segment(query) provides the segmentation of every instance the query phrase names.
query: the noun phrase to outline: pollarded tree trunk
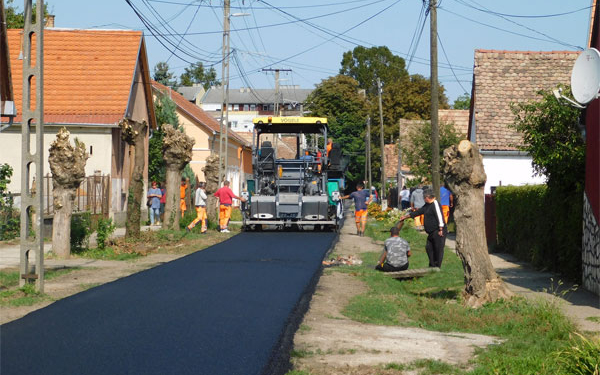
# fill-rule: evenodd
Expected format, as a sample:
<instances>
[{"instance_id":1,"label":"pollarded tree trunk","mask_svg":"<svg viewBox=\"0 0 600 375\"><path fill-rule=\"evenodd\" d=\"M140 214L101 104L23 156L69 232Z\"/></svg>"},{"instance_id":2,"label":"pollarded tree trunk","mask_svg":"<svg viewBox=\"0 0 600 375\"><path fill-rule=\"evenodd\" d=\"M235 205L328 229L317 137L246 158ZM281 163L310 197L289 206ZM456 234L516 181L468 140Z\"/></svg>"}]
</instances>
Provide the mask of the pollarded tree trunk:
<instances>
[{"instance_id":1,"label":"pollarded tree trunk","mask_svg":"<svg viewBox=\"0 0 600 375\"><path fill-rule=\"evenodd\" d=\"M69 141L69 133L64 127L59 130L55 141L51 145L49 151L49 163L53 178L53 199L54 211L52 241L53 250L59 257L64 258L70 257L70 242L71 226L72 206L76 195L76 191L85 177L85 164L89 156L86 151L85 145L76 138L74 148Z\"/></svg>"},{"instance_id":2,"label":"pollarded tree trunk","mask_svg":"<svg viewBox=\"0 0 600 375\"><path fill-rule=\"evenodd\" d=\"M163 228L177 230L179 229L179 220L181 215L180 206L180 191L181 173L185 166L192 158L192 149L195 142L192 138L168 124L163 124L164 135L163 142L163 155L166 165L166 193L167 195L165 207L165 214L163 222Z\"/></svg>"},{"instance_id":3,"label":"pollarded tree trunk","mask_svg":"<svg viewBox=\"0 0 600 375\"><path fill-rule=\"evenodd\" d=\"M456 224L456 250L462 262L465 276L464 300L467 305L473 307L479 307L485 303L508 297L512 295L495 272L487 251L487 245L485 235L484 212L484 188L486 179L481 156L476 146L469 141L463 140L459 144L448 148L444 152L444 159L445 163L443 171L445 180L455 197L455 206L454 217Z\"/></svg>"},{"instance_id":4,"label":"pollarded tree trunk","mask_svg":"<svg viewBox=\"0 0 600 375\"><path fill-rule=\"evenodd\" d=\"M210 155L206 160L206 164L202 171L204 172L206 183L206 188L205 190L208 197L207 204L207 214L209 221L218 222L218 216L219 210L218 206L219 202L217 198L212 195L218 190L219 186L218 184L219 180L219 157L216 155Z\"/></svg>"},{"instance_id":5,"label":"pollarded tree trunk","mask_svg":"<svg viewBox=\"0 0 600 375\"><path fill-rule=\"evenodd\" d=\"M147 130L147 122L139 122L127 119L123 119L119 123L121 130L121 137L127 144L134 147L134 162L133 171L129 185L127 203L126 237L140 237L141 206L144 189L143 173L146 159L144 149Z\"/></svg>"}]
</instances>

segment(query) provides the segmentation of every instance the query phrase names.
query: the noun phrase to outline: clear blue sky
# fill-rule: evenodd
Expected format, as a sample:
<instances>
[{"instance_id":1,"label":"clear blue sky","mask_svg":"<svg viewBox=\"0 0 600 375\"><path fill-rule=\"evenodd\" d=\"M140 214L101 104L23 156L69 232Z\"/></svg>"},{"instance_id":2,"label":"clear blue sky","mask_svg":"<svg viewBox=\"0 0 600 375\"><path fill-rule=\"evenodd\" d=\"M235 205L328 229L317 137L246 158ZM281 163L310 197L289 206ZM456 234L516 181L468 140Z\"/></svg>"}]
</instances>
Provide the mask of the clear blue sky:
<instances>
[{"instance_id":1,"label":"clear blue sky","mask_svg":"<svg viewBox=\"0 0 600 375\"><path fill-rule=\"evenodd\" d=\"M274 74L261 72L262 67L293 69L290 73L281 73L281 84L298 85L303 88L311 88L325 78L338 73L343 52L351 50L358 44L367 46L384 45L408 61L411 54L411 40L416 47L408 72L429 77L429 18L424 22L420 17L423 0L266 0L231 0L232 13L250 13L246 16L231 18L231 47L237 51L230 67L231 87L273 88ZM520 50L573 50L586 46L591 0L438 0L439 64L439 77L451 102L464 92L471 90L474 49ZM156 28L156 32L148 29L125 0L46 0L50 10L56 16L55 27L72 28L134 29L145 31L150 67L161 61L168 61L172 71L179 75L190 62L202 61L205 65L214 65L221 77L221 60L223 0L130 0L140 13ZM418 44L413 37L424 23L424 28ZM167 35L166 40L153 36L157 33ZM159 43L158 38L167 45L169 50ZM448 60L454 71L448 68Z\"/></svg>"}]
</instances>

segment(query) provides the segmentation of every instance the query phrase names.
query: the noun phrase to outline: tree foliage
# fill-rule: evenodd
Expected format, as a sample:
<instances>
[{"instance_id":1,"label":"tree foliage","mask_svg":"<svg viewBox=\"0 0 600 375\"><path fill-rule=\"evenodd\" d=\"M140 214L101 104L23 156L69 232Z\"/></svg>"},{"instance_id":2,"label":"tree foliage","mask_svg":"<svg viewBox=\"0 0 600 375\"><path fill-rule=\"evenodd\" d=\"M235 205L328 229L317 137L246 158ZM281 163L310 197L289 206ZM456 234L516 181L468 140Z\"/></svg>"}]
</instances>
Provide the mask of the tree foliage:
<instances>
[{"instance_id":1,"label":"tree foliage","mask_svg":"<svg viewBox=\"0 0 600 375\"><path fill-rule=\"evenodd\" d=\"M359 45L351 51L345 52L342 59L340 73L354 78L358 83L358 87L365 90L367 98L367 113L372 118L371 147L371 163L374 181L379 181L381 170L380 165L381 155L379 113L378 103L377 78L379 77L382 83L382 106L384 130L384 141L390 141L398 138L398 120L403 119L429 119L431 108L431 84L429 79L421 75L409 75L405 67L404 59L395 55L385 46L367 48ZM449 108L444 87L440 85L438 89L439 93L439 109Z\"/></svg>"},{"instance_id":2,"label":"tree foliage","mask_svg":"<svg viewBox=\"0 0 600 375\"><path fill-rule=\"evenodd\" d=\"M155 66L153 72L153 77L154 81L158 82L164 85L169 87L177 85L177 80L174 74L170 70L168 63L164 62L158 62Z\"/></svg>"},{"instance_id":3,"label":"tree foliage","mask_svg":"<svg viewBox=\"0 0 600 375\"><path fill-rule=\"evenodd\" d=\"M570 191L575 189L582 190L585 173L585 143L578 128L580 110L560 103L555 98L552 92L543 90L538 92L542 100L517 104L512 106L512 110L515 116L513 127L523 134L523 144L518 146L520 150L526 151L532 158L533 167L536 174L546 176L549 188L556 188L561 191ZM564 91L570 92L570 88Z\"/></svg>"},{"instance_id":4,"label":"tree foliage","mask_svg":"<svg viewBox=\"0 0 600 375\"><path fill-rule=\"evenodd\" d=\"M432 130L430 121L423 121L420 125L412 129L409 133L410 143L406 146L403 141L403 151L404 163L409 166L411 171L415 176L417 181L428 182L432 182L432 153L431 134ZM443 151L450 146L458 144L461 138L456 131L453 123L441 123L439 125L439 138L440 160L443 160Z\"/></svg>"},{"instance_id":5,"label":"tree foliage","mask_svg":"<svg viewBox=\"0 0 600 375\"><path fill-rule=\"evenodd\" d=\"M471 98L469 94L468 93L464 93L463 95L458 96L455 100L453 104L453 109L466 110L470 109Z\"/></svg>"},{"instance_id":6,"label":"tree foliage","mask_svg":"<svg viewBox=\"0 0 600 375\"><path fill-rule=\"evenodd\" d=\"M166 175L166 167L162 152L164 133L162 126L164 124L171 124L178 129L179 125L179 121L176 112L176 104L166 95L158 95L154 101L155 113L158 126L158 129L154 131L152 136L149 141L148 172L149 180L158 182L165 181Z\"/></svg>"},{"instance_id":7,"label":"tree foliage","mask_svg":"<svg viewBox=\"0 0 600 375\"><path fill-rule=\"evenodd\" d=\"M306 101L312 116L327 117L330 130L329 134L335 142L340 144L344 153L351 156L348 172L349 181L360 181L364 169L365 155L364 139L365 131L366 99L358 93L359 87L358 82L352 78L342 74L323 80L309 96Z\"/></svg>"},{"instance_id":8,"label":"tree foliage","mask_svg":"<svg viewBox=\"0 0 600 375\"><path fill-rule=\"evenodd\" d=\"M14 3L14 0L7 0L5 11L6 21L8 29L20 29L24 28L24 10L21 10L11 3ZM32 22L36 22L35 21L37 10L37 3L34 3L32 10ZM44 16L48 16L48 4L44 4Z\"/></svg>"},{"instance_id":9,"label":"tree foliage","mask_svg":"<svg viewBox=\"0 0 600 375\"><path fill-rule=\"evenodd\" d=\"M180 86L191 86L194 84L202 84L202 85L206 91L212 86L219 85L220 81L216 79L217 75L216 71L213 66L209 69L205 69L202 62L190 64L190 67L185 68L185 72L180 75Z\"/></svg>"}]
</instances>

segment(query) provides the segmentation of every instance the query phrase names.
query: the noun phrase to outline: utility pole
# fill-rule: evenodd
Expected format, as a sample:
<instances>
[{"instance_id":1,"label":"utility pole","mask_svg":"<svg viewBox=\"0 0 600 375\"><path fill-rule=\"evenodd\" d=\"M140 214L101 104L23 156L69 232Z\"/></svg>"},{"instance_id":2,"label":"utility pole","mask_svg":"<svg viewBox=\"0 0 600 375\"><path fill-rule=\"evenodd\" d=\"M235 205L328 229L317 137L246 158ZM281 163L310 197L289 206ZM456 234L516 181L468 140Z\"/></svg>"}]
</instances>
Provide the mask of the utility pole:
<instances>
[{"instance_id":1,"label":"utility pole","mask_svg":"<svg viewBox=\"0 0 600 375\"><path fill-rule=\"evenodd\" d=\"M44 0L36 0L37 11L34 24L32 20L33 9L32 0L25 0L24 9L23 58L23 103L21 127L21 198L20 229L20 262L19 283L21 287L34 279L37 292L44 292L44 259L43 208L44 186L43 182L44 158L44 121L43 90L44 64L43 60L44 18ZM35 127L35 150L30 150L31 132ZM35 254L35 269L30 268L30 257ZM30 175L37 183L35 190L30 187ZM36 45L34 52L32 43L34 35L36 39ZM32 98L33 86L35 81L35 98ZM34 230L35 236L30 235L30 229Z\"/></svg>"},{"instance_id":2,"label":"utility pole","mask_svg":"<svg viewBox=\"0 0 600 375\"><path fill-rule=\"evenodd\" d=\"M400 193L403 185L402 178L402 173L401 169L402 163L402 157L401 136L401 120L399 120L398 123L399 136L398 139L398 159L397 180L397 190L398 198L397 196L398 202L398 206L400 206L401 199L400 197Z\"/></svg>"},{"instance_id":3,"label":"utility pole","mask_svg":"<svg viewBox=\"0 0 600 375\"><path fill-rule=\"evenodd\" d=\"M437 7L436 0L429 0L430 10L430 59L431 63L430 67L431 71L431 117L432 139L432 174L433 190L435 195L439 200L440 186L440 181L439 132L438 109L438 66L437 49Z\"/></svg>"},{"instance_id":4,"label":"utility pole","mask_svg":"<svg viewBox=\"0 0 600 375\"><path fill-rule=\"evenodd\" d=\"M386 198L386 183L385 160L385 151L384 128L383 122L382 101L382 92L381 81L379 77L377 78L378 96L379 107L380 123L380 136L381 158L381 192L380 197L382 203L384 198ZM383 209L383 203L382 206Z\"/></svg>"},{"instance_id":5,"label":"utility pole","mask_svg":"<svg viewBox=\"0 0 600 375\"><path fill-rule=\"evenodd\" d=\"M369 115L367 118L367 142L366 146L367 156L367 162L368 172L367 176L365 176L367 179L368 186L366 187L370 193L371 189L372 181L371 158L371 120Z\"/></svg>"},{"instance_id":6,"label":"utility pole","mask_svg":"<svg viewBox=\"0 0 600 375\"><path fill-rule=\"evenodd\" d=\"M221 116L220 127L219 156L219 186L220 188L225 174L226 174L228 162L228 117L229 95L229 45L230 21L230 0L224 0L224 26L222 52L222 77L223 81L222 85L223 89L222 98Z\"/></svg>"},{"instance_id":7,"label":"utility pole","mask_svg":"<svg viewBox=\"0 0 600 375\"><path fill-rule=\"evenodd\" d=\"M279 109L280 111L279 103L280 105L280 89L279 80L280 82L279 75L280 71L292 72L291 71L293 70L289 69L277 69L269 68L267 69L263 68L262 71L274 71L275 73L275 90L274 111L274 115L276 116L280 116Z\"/></svg>"}]
</instances>

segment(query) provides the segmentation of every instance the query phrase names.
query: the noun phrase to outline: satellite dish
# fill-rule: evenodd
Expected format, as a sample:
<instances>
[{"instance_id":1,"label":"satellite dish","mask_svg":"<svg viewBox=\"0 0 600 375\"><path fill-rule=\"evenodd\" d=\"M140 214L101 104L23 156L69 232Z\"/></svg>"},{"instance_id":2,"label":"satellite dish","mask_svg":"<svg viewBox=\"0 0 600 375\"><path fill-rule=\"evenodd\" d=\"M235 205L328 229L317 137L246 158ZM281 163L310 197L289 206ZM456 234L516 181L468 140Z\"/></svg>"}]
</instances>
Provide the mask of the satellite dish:
<instances>
[{"instance_id":1,"label":"satellite dish","mask_svg":"<svg viewBox=\"0 0 600 375\"><path fill-rule=\"evenodd\" d=\"M572 70L571 81L572 94L576 101L583 104L586 104L597 98L600 90L600 52L593 47L582 52L576 60Z\"/></svg>"}]
</instances>

